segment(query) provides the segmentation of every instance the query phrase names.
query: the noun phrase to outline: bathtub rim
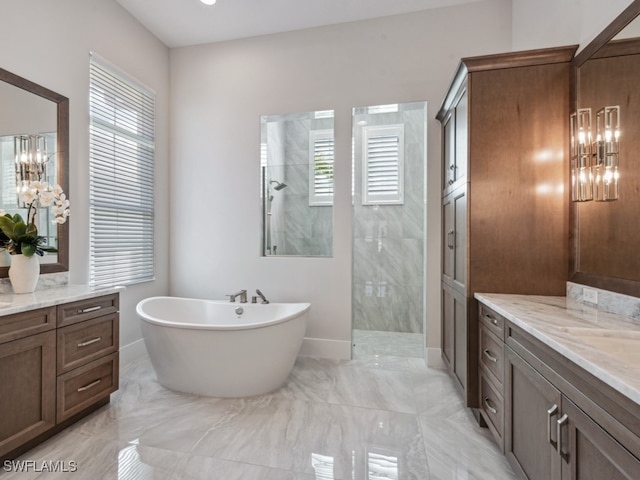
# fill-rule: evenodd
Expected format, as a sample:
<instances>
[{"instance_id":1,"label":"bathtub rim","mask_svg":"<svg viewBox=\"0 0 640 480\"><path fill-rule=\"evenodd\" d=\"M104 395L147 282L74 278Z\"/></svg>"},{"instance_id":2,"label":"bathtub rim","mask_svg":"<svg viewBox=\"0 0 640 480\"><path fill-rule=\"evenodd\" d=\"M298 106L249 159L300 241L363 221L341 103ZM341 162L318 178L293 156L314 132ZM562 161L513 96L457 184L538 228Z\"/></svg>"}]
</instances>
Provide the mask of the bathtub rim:
<instances>
[{"instance_id":1,"label":"bathtub rim","mask_svg":"<svg viewBox=\"0 0 640 480\"><path fill-rule=\"evenodd\" d=\"M311 306L310 302L272 302L267 305L290 305L300 306L301 308L293 313L276 319L259 322L227 325L213 324L202 324L174 322L154 317L143 311L144 305L152 300L163 299L171 299L220 304L231 304L229 301L185 297L167 296L154 296L143 299L136 304L136 314L141 320L153 325L171 328L197 330L226 331L249 330L268 327L277 324L286 322L302 316L308 312ZM236 305L244 307L250 305L253 309L253 304L238 304ZM260 304L254 304L258 309Z\"/></svg>"}]
</instances>

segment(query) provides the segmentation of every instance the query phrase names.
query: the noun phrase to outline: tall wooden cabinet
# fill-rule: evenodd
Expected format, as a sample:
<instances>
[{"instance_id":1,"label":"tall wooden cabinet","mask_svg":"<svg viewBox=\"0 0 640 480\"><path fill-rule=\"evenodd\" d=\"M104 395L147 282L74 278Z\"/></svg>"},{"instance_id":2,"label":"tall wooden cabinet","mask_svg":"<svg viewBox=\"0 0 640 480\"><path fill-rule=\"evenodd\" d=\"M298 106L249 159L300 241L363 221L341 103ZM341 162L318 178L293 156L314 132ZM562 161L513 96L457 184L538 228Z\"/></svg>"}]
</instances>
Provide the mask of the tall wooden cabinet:
<instances>
[{"instance_id":1,"label":"tall wooden cabinet","mask_svg":"<svg viewBox=\"0 0 640 480\"><path fill-rule=\"evenodd\" d=\"M472 294L477 292L563 295L568 274L568 143L570 65L576 46L463 59L437 116L442 125L442 344L443 359L458 382L468 406L479 407L478 340L478 305Z\"/></svg>"}]
</instances>

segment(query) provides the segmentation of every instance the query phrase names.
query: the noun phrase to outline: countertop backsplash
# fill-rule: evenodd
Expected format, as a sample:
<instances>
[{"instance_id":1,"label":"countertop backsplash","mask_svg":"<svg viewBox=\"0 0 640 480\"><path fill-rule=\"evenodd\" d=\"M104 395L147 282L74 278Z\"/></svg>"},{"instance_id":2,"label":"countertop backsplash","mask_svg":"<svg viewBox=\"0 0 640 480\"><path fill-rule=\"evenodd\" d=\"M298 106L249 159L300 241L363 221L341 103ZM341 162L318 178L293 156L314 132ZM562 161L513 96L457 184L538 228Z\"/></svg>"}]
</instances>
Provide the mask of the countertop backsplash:
<instances>
[{"instance_id":1,"label":"countertop backsplash","mask_svg":"<svg viewBox=\"0 0 640 480\"><path fill-rule=\"evenodd\" d=\"M567 282L566 297L607 312L623 315L631 318L640 323L640 298L630 296L570 282ZM586 289L597 292L597 304L584 300L584 289Z\"/></svg>"}]
</instances>

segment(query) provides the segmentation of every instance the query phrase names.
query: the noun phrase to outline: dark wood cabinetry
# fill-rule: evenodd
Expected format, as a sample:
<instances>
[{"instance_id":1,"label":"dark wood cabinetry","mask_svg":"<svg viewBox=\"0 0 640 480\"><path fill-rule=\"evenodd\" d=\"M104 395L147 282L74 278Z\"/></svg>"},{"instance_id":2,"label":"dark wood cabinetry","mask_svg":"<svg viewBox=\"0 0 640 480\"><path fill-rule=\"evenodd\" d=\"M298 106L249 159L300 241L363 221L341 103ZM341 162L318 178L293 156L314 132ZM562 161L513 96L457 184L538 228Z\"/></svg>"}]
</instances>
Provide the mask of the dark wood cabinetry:
<instances>
[{"instance_id":1,"label":"dark wood cabinetry","mask_svg":"<svg viewBox=\"0 0 640 480\"><path fill-rule=\"evenodd\" d=\"M506 433L505 452L510 462L523 478L534 480L552 480L558 477L560 470L560 458L556 450L558 441L556 423L560 417L561 393L541 375L508 348L506 354Z\"/></svg>"},{"instance_id":2,"label":"dark wood cabinetry","mask_svg":"<svg viewBox=\"0 0 640 480\"><path fill-rule=\"evenodd\" d=\"M567 202L568 170L565 163L568 141L570 62L576 47L558 48L463 59L437 116L442 125L442 358L459 382L468 406L480 407L478 356L478 305L473 296L475 292L514 293L563 295L568 274L568 206Z\"/></svg>"},{"instance_id":3,"label":"dark wood cabinetry","mask_svg":"<svg viewBox=\"0 0 640 480\"><path fill-rule=\"evenodd\" d=\"M61 305L37 309L0 317L0 410L2 417L0 424L0 459L12 458L65 427L69 421L74 421L106 401L118 387L118 294L112 294Z\"/></svg>"},{"instance_id":4,"label":"dark wood cabinetry","mask_svg":"<svg viewBox=\"0 0 640 480\"><path fill-rule=\"evenodd\" d=\"M486 306L481 303L479 310L480 336L480 411L498 444L502 447L515 472L524 480L567 480L640 479L640 406L610 387Z\"/></svg>"}]
</instances>

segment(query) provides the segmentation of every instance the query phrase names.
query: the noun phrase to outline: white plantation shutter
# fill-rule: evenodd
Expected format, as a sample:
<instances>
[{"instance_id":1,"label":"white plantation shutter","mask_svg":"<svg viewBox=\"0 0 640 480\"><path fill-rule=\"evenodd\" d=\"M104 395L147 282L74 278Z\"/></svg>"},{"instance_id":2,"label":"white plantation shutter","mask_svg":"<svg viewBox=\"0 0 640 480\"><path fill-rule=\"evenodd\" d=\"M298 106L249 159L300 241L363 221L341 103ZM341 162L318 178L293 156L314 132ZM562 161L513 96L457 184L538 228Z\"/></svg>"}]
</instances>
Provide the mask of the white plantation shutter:
<instances>
[{"instance_id":1,"label":"white plantation shutter","mask_svg":"<svg viewBox=\"0 0 640 480\"><path fill-rule=\"evenodd\" d=\"M310 157L309 180L309 203L311 206L318 205L332 205L334 184L333 179L334 149L334 143L333 130L318 130L310 132Z\"/></svg>"},{"instance_id":2,"label":"white plantation shutter","mask_svg":"<svg viewBox=\"0 0 640 480\"><path fill-rule=\"evenodd\" d=\"M116 70L111 66L92 55L90 65L90 284L96 286L126 285L154 279L154 154L155 94Z\"/></svg>"},{"instance_id":3,"label":"white plantation shutter","mask_svg":"<svg viewBox=\"0 0 640 480\"><path fill-rule=\"evenodd\" d=\"M363 205L384 204L404 204L404 125L398 125L372 126L364 127L363 132Z\"/></svg>"}]
</instances>

